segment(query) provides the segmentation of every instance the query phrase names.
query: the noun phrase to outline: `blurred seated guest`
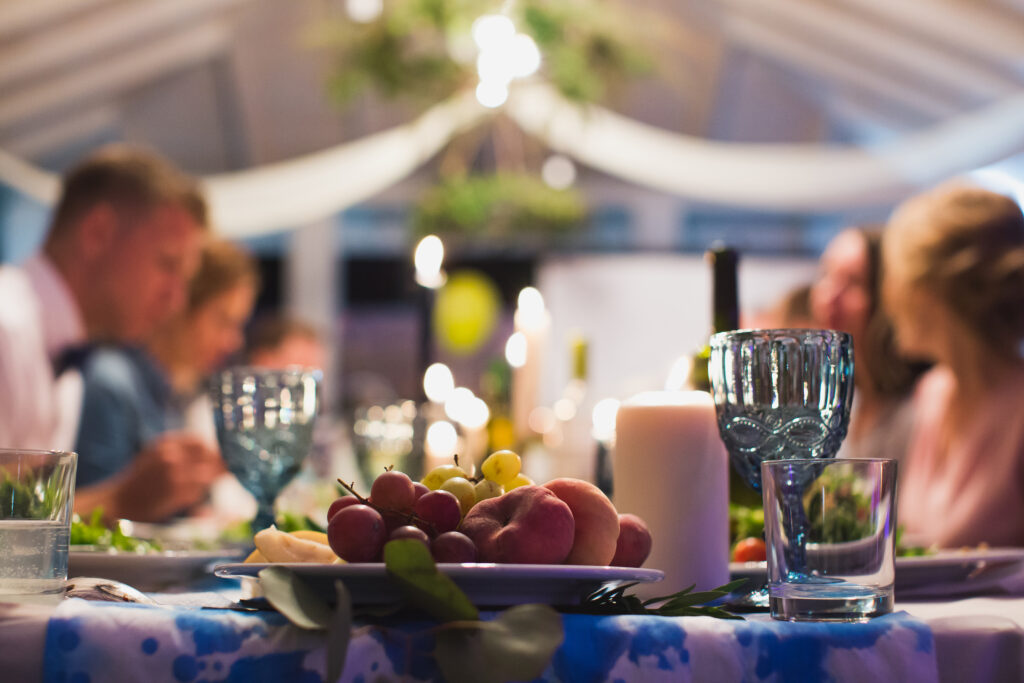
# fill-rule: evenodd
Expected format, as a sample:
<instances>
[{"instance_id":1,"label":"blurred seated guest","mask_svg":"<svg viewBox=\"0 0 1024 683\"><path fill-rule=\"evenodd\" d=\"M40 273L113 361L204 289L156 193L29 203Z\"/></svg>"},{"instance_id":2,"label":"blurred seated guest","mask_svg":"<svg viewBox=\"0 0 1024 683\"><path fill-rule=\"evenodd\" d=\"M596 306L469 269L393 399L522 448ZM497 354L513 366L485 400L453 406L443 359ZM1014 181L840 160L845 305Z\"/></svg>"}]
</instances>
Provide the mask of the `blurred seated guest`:
<instances>
[{"instance_id":1,"label":"blurred seated guest","mask_svg":"<svg viewBox=\"0 0 1024 683\"><path fill-rule=\"evenodd\" d=\"M258 286L256 269L250 256L227 241L212 241L203 248L198 272L190 282L186 308L158 329L147 348L104 347L91 353L82 368L85 385L83 418L76 446L79 457L78 481L84 485L102 481L126 469L144 446L171 430L184 430L180 435L198 448L216 449L211 408L206 400L201 429L188 434L184 410L198 396L205 396L200 390L201 380L241 346L243 327L251 311ZM216 465L207 472L210 480L222 472Z\"/></svg>"},{"instance_id":2,"label":"blurred seated guest","mask_svg":"<svg viewBox=\"0 0 1024 683\"><path fill-rule=\"evenodd\" d=\"M882 264L881 255L881 233L875 230L853 228L842 231L828 244L820 260L819 275L810 290L811 327L839 330L850 334L854 342L855 390L848 432L838 457L871 457L903 459L907 450L913 423L912 389L925 368L922 364L908 362L896 348L892 323L881 303Z\"/></svg>"},{"instance_id":3,"label":"blurred seated guest","mask_svg":"<svg viewBox=\"0 0 1024 683\"><path fill-rule=\"evenodd\" d=\"M9 399L0 401L0 446L70 450L74 445L82 404L82 378L76 366L88 355L87 345L101 343L133 344L148 338L161 323L183 305L187 283L195 269L207 226L205 201L195 181L152 152L116 144L98 150L67 173L41 252L21 267L0 267L0 389ZM100 503L110 516L131 516L149 505L159 507L167 500L190 502L202 495L204 465L216 460L216 454L186 439L162 439L140 452L134 467L98 488L82 487L76 490L75 509L85 511Z\"/></svg>"},{"instance_id":4,"label":"blurred seated guest","mask_svg":"<svg viewBox=\"0 0 1024 683\"><path fill-rule=\"evenodd\" d=\"M253 366L267 368L281 368L292 365L325 369L326 351L317 330L310 324L298 319L280 316L272 316L258 319L252 327L247 348L248 363Z\"/></svg>"},{"instance_id":5,"label":"blurred seated guest","mask_svg":"<svg viewBox=\"0 0 1024 683\"><path fill-rule=\"evenodd\" d=\"M205 380L243 347L245 326L251 315L260 284L258 267L250 254L230 242L219 241L212 243L204 250L198 274L191 282L186 309L162 329L148 344L149 350L170 379L172 394L169 425L203 437L211 444L216 444L212 407L205 390Z\"/></svg>"},{"instance_id":6,"label":"blurred seated guest","mask_svg":"<svg viewBox=\"0 0 1024 683\"><path fill-rule=\"evenodd\" d=\"M746 328L765 329L781 328L804 329L815 328L819 326L812 316L810 301L812 284L804 284L790 290L774 304L742 321L742 325Z\"/></svg>"},{"instance_id":7,"label":"blurred seated guest","mask_svg":"<svg viewBox=\"0 0 1024 683\"><path fill-rule=\"evenodd\" d=\"M1021 343L1024 338L1024 214L1013 200L985 190L961 186L946 186L908 200L894 212L884 238L885 303L894 320L899 347L907 353L932 359L937 365L923 378L915 395L917 414L899 501L899 519L915 542L950 547L988 543L994 545L1024 545L1024 362Z\"/></svg>"}]
</instances>

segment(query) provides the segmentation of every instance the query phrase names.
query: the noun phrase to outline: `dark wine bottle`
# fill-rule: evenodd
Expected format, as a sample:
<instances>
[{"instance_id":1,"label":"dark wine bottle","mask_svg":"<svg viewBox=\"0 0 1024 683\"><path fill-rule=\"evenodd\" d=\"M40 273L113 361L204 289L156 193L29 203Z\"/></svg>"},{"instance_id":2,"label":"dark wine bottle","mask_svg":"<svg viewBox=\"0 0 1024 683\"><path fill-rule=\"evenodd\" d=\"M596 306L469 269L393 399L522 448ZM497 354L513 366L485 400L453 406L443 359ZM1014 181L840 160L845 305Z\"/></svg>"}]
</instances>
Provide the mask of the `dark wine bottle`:
<instances>
[{"instance_id":1,"label":"dark wine bottle","mask_svg":"<svg viewBox=\"0 0 1024 683\"><path fill-rule=\"evenodd\" d=\"M705 258L712 268L712 334L719 332L733 330L739 328L739 311L737 278L738 254L736 250L722 245L715 245L705 253ZM710 355L710 345L706 343L694 354L689 383L693 389L710 391L710 381L708 373L708 363Z\"/></svg>"}]
</instances>

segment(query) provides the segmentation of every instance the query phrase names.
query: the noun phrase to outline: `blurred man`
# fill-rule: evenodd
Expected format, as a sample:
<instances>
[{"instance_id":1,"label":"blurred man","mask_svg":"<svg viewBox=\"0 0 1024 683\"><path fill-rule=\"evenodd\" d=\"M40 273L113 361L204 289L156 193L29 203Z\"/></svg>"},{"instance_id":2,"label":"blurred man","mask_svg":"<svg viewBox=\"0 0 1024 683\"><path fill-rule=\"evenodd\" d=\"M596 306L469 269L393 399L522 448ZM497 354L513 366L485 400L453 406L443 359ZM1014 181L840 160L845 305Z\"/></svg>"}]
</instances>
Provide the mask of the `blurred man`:
<instances>
[{"instance_id":1,"label":"blurred man","mask_svg":"<svg viewBox=\"0 0 1024 683\"><path fill-rule=\"evenodd\" d=\"M70 449L75 441L82 401L81 378L75 367L90 345L105 343L130 344L140 343L183 305L187 284L195 268L207 228L206 203L195 181L152 153L125 146L112 146L99 151L68 172L42 251L21 267L0 267L0 447ZM94 487L79 489L75 497L77 510L103 504L109 516L151 517L150 509L167 515L200 499L219 464L215 454L193 438L165 437L141 450L130 469Z\"/></svg>"}]
</instances>

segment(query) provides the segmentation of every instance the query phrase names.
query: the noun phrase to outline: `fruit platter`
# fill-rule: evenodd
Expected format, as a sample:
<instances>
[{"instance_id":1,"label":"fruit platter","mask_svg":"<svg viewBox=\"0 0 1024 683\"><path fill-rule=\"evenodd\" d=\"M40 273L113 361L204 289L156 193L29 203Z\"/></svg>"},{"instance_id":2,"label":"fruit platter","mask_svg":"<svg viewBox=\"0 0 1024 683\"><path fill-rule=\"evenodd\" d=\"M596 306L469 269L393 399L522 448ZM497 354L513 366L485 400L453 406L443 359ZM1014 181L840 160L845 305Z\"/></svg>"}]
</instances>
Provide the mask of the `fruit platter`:
<instances>
[{"instance_id":1,"label":"fruit platter","mask_svg":"<svg viewBox=\"0 0 1024 683\"><path fill-rule=\"evenodd\" d=\"M662 580L661 570L640 568L651 550L651 535L644 521L632 514L620 514L600 488L580 479L558 478L539 486L522 474L519 454L505 450L489 454L476 474L455 463L434 468L418 482L390 467L374 479L368 496L361 495L352 485L340 482L348 492L329 505L327 532L301 531L286 533L271 526L254 534L255 549L243 563L218 565L216 575L227 577L256 577L266 566L285 566L327 595L331 593L334 580L343 580L356 603L385 603L398 599L381 558L387 541L410 538L427 546L440 571L449 576L476 604L500 606L531 602L572 605L602 586Z\"/></svg>"}]
</instances>

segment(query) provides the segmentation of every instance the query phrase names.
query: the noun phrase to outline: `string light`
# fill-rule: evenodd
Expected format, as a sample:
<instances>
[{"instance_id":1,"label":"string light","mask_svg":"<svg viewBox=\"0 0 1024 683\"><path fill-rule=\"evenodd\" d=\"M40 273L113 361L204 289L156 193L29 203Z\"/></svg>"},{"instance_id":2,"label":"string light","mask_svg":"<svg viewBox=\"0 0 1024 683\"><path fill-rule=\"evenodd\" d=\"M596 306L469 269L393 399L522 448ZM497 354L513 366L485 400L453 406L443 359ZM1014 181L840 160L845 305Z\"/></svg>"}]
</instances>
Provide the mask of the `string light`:
<instances>
[{"instance_id":1,"label":"string light","mask_svg":"<svg viewBox=\"0 0 1024 683\"><path fill-rule=\"evenodd\" d=\"M472 37L479 50L476 64L479 81L476 91L476 97L483 106L491 108L499 107L507 101L509 93L508 87L513 79L526 78L536 73L541 64L541 54L536 42L529 35L517 32L515 25L508 17L501 15L483 15L474 21L471 31Z\"/></svg>"}]
</instances>

